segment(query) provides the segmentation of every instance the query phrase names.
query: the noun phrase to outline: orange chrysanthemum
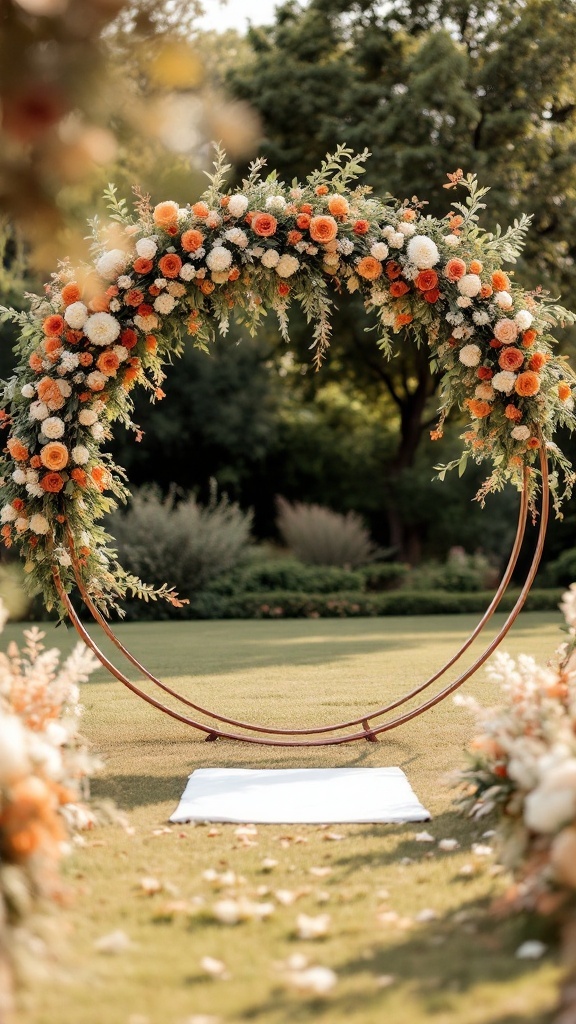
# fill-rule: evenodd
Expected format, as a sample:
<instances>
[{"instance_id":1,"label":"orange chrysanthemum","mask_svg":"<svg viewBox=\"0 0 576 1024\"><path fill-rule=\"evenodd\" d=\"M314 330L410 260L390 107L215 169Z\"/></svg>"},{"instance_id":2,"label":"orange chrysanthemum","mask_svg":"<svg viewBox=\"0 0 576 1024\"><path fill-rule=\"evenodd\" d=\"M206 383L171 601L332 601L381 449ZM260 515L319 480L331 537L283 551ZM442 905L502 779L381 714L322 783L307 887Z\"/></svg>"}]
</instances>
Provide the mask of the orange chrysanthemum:
<instances>
[{"instance_id":1,"label":"orange chrysanthemum","mask_svg":"<svg viewBox=\"0 0 576 1024\"><path fill-rule=\"evenodd\" d=\"M181 245L185 252L194 252L202 246L204 239L202 232L196 229L189 229L182 234L181 239Z\"/></svg>"},{"instance_id":2,"label":"orange chrysanthemum","mask_svg":"<svg viewBox=\"0 0 576 1024\"><path fill-rule=\"evenodd\" d=\"M394 328L397 329L408 325L412 322L413 318L412 314L408 313L401 313L396 316L394 324Z\"/></svg>"},{"instance_id":3,"label":"orange chrysanthemum","mask_svg":"<svg viewBox=\"0 0 576 1024\"><path fill-rule=\"evenodd\" d=\"M210 210L206 203L202 201L200 201L193 204L192 209L193 214L200 219L205 219L209 214Z\"/></svg>"},{"instance_id":4,"label":"orange chrysanthemum","mask_svg":"<svg viewBox=\"0 0 576 1024\"><path fill-rule=\"evenodd\" d=\"M87 475L85 471L79 467L75 467L71 472L71 477L78 486L84 488L87 483Z\"/></svg>"},{"instance_id":5,"label":"orange chrysanthemum","mask_svg":"<svg viewBox=\"0 0 576 1024\"><path fill-rule=\"evenodd\" d=\"M299 229L304 230L308 229L310 225L311 221L311 216L307 213L300 213L296 219L296 224Z\"/></svg>"},{"instance_id":6,"label":"orange chrysanthemum","mask_svg":"<svg viewBox=\"0 0 576 1024\"><path fill-rule=\"evenodd\" d=\"M208 295L212 293L215 289L215 285L210 279L206 279L201 281L199 286L201 291L204 295Z\"/></svg>"},{"instance_id":7,"label":"orange chrysanthemum","mask_svg":"<svg viewBox=\"0 0 576 1024\"><path fill-rule=\"evenodd\" d=\"M528 348L532 346L535 342L537 338L537 332L532 329L528 329L523 333L521 343L523 347Z\"/></svg>"},{"instance_id":8,"label":"orange chrysanthemum","mask_svg":"<svg viewBox=\"0 0 576 1024\"><path fill-rule=\"evenodd\" d=\"M479 275L483 269L483 265L480 261L476 260L471 260L469 267L469 273Z\"/></svg>"},{"instance_id":9,"label":"orange chrysanthemum","mask_svg":"<svg viewBox=\"0 0 576 1024\"><path fill-rule=\"evenodd\" d=\"M358 274L367 280L372 281L377 279L382 275L383 267L381 262L372 256L364 256L359 262L356 269Z\"/></svg>"},{"instance_id":10,"label":"orange chrysanthemum","mask_svg":"<svg viewBox=\"0 0 576 1024\"><path fill-rule=\"evenodd\" d=\"M275 217L268 213L256 212L253 217L251 224L252 229L259 237L270 237L275 233L277 226L277 221Z\"/></svg>"},{"instance_id":11,"label":"orange chrysanthemum","mask_svg":"<svg viewBox=\"0 0 576 1024\"><path fill-rule=\"evenodd\" d=\"M423 293L422 298L423 296L424 300L430 304L433 304L437 302L440 296L440 292L438 288L433 288Z\"/></svg>"},{"instance_id":12,"label":"orange chrysanthemum","mask_svg":"<svg viewBox=\"0 0 576 1024\"><path fill-rule=\"evenodd\" d=\"M42 463L47 469L55 471L64 469L68 463L69 455L68 450L64 444L60 442L55 441L47 444L40 450L40 458Z\"/></svg>"},{"instance_id":13,"label":"orange chrysanthemum","mask_svg":"<svg viewBox=\"0 0 576 1024\"><path fill-rule=\"evenodd\" d=\"M124 299L126 305L138 307L142 303L144 299L144 293L139 289L131 289L126 292Z\"/></svg>"},{"instance_id":14,"label":"orange chrysanthemum","mask_svg":"<svg viewBox=\"0 0 576 1024\"><path fill-rule=\"evenodd\" d=\"M120 342L125 348L130 349L134 348L137 343L138 338L136 332L130 328L125 328L121 333L120 338Z\"/></svg>"},{"instance_id":15,"label":"orange chrysanthemum","mask_svg":"<svg viewBox=\"0 0 576 1024\"><path fill-rule=\"evenodd\" d=\"M493 289L491 285L487 284L483 284L480 291L480 298L482 299L489 298L493 293Z\"/></svg>"},{"instance_id":16,"label":"orange chrysanthemum","mask_svg":"<svg viewBox=\"0 0 576 1024\"><path fill-rule=\"evenodd\" d=\"M315 193L318 197L319 196L327 195L329 191L328 186L327 186L323 184L322 185L318 185L315 189Z\"/></svg>"},{"instance_id":17,"label":"orange chrysanthemum","mask_svg":"<svg viewBox=\"0 0 576 1024\"><path fill-rule=\"evenodd\" d=\"M518 394L523 397L530 397L538 393L540 386L540 379L538 375L532 371L526 371L519 374L516 380L515 389Z\"/></svg>"},{"instance_id":18,"label":"orange chrysanthemum","mask_svg":"<svg viewBox=\"0 0 576 1024\"><path fill-rule=\"evenodd\" d=\"M498 360L499 365L502 370L511 371L513 372L521 368L524 362L524 355L518 348L512 347L507 347L500 354Z\"/></svg>"},{"instance_id":19,"label":"orange chrysanthemum","mask_svg":"<svg viewBox=\"0 0 576 1024\"><path fill-rule=\"evenodd\" d=\"M528 368L533 371L538 372L544 367L548 360L548 357L546 353L539 352L535 352L530 358L528 364Z\"/></svg>"},{"instance_id":20,"label":"orange chrysanthemum","mask_svg":"<svg viewBox=\"0 0 576 1024\"><path fill-rule=\"evenodd\" d=\"M367 234L370 228L370 225L368 221L364 219L359 219L354 223L353 228L353 232L357 235L362 236Z\"/></svg>"},{"instance_id":21,"label":"orange chrysanthemum","mask_svg":"<svg viewBox=\"0 0 576 1024\"><path fill-rule=\"evenodd\" d=\"M157 348L157 340L155 336L151 334L146 336L145 341L146 350L149 352L155 352Z\"/></svg>"},{"instance_id":22,"label":"orange chrysanthemum","mask_svg":"<svg viewBox=\"0 0 576 1024\"><path fill-rule=\"evenodd\" d=\"M96 364L99 370L107 376L111 377L115 376L120 365L120 361L114 350L106 350L101 353L97 360Z\"/></svg>"},{"instance_id":23,"label":"orange chrysanthemum","mask_svg":"<svg viewBox=\"0 0 576 1024\"><path fill-rule=\"evenodd\" d=\"M571 396L572 392L571 387L569 383L565 381L560 381L558 385L558 395L560 400L564 401L568 400Z\"/></svg>"},{"instance_id":24,"label":"orange chrysanthemum","mask_svg":"<svg viewBox=\"0 0 576 1024\"><path fill-rule=\"evenodd\" d=\"M73 281L64 286L61 293L62 300L66 306L67 306L80 300L81 296L81 291L79 285Z\"/></svg>"},{"instance_id":25,"label":"orange chrysanthemum","mask_svg":"<svg viewBox=\"0 0 576 1024\"><path fill-rule=\"evenodd\" d=\"M287 237L287 241L289 245L296 245L302 240L303 236L300 231L293 230L288 232Z\"/></svg>"},{"instance_id":26,"label":"orange chrysanthemum","mask_svg":"<svg viewBox=\"0 0 576 1024\"><path fill-rule=\"evenodd\" d=\"M395 261L388 261L386 265L385 269L387 277L391 280L394 280L400 276L402 272L402 268L400 264Z\"/></svg>"},{"instance_id":27,"label":"orange chrysanthemum","mask_svg":"<svg viewBox=\"0 0 576 1024\"><path fill-rule=\"evenodd\" d=\"M30 355L29 360L29 365L31 369L38 373L43 370L43 365L42 358L38 352L35 352Z\"/></svg>"},{"instance_id":28,"label":"orange chrysanthemum","mask_svg":"<svg viewBox=\"0 0 576 1024\"><path fill-rule=\"evenodd\" d=\"M8 450L12 458L16 461L27 461L29 453L27 447L17 438L13 437L8 440L7 445Z\"/></svg>"},{"instance_id":29,"label":"orange chrysanthemum","mask_svg":"<svg viewBox=\"0 0 576 1024\"><path fill-rule=\"evenodd\" d=\"M65 403L64 399L56 381L48 377L44 377L38 384L38 396L39 400L44 402L49 408L54 411L63 407Z\"/></svg>"},{"instance_id":30,"label":"orange chrysanthemum","mask_svg":"<svg viewBox=\"0 0 576 1024\"><path fill-rule=\"evenodd\" d=\"M509 419L514 422L520 422L522 418L522 411L512 404L508 404L505 409L504 413L505 417Z\"/></svg>"},{"instance_id":31,"label":"orange chrysanthemum","mask_svg":"<svg viewBox=\"0 0 576 1024\"><path fill-rule=\"evenodd\" d=\"M109 475L105 467L101 466L95 466L91 471L90 475L96 486L102 493L105 490L108 483Z\"/></svg>"},{"instance_id":32,"label":"orange chrysanthemum","mask_svg":"<svg viewBox=\"0 0 576 1024\"><path fill-rule=\"evenodd\" d=\"M510 287L510 281L507 275L502 270L497 270L492 275L491 280L493 288L498 292L501 291L508 291Z\"/></svg>"},{"instance_id":33,"label":"orange chrysanthemum","mask_svg":"<svg viewBox=\"0 0 576 1024\"><path fill-rule=\"evenodd\" d=\"M56 472L49 472L40 479L40 485L45 492L52 493L57 493L61 491L64 485L64 480L60 473Z\"/></svg>"},{"instance_id":34,"label":"orange chrysanthemum","mask_svg":"<svg viewBox=\"0 0 576 1024\"><path fill-rule=\"evenodd\" d=\"M56 336L46 336L43 342L43 347L48 358L53 362L57 361L62 350L61 338Z\"/></svg>"},{"instance_id":35,"label":"orange chrysanthemum","mask_svg":"<svg viewBox=\"0 0 576 1024\"><path fill-rule=\"evenodd\" d=\"M237 267L233 267L228 275L228 280L231 282L237 281L240 276L240 269Z\"/></svg>"},{"instance_id":36,"label":"orange chrysanthemum","mask_svg":"<svg viewBox=\"0 0 576 1024\"><path fill-rule=\"evenodd\" d=\"M526 443L527 448L532 450L540 448L540 441L538 437L532 435Z\"/></svg>"},{"instance_id":37,"label":"orange chrysanthemum","mask_svg":"<svg viewBox=\"0 0 576 1024\"><path fill-rule=\"evenodd\" d=\"M335 217L343 217L348 214L350 209L348 201L344 196L338 195L331 195L328 201L328 208L331 214Z\"/></svg>"}]
</instances>

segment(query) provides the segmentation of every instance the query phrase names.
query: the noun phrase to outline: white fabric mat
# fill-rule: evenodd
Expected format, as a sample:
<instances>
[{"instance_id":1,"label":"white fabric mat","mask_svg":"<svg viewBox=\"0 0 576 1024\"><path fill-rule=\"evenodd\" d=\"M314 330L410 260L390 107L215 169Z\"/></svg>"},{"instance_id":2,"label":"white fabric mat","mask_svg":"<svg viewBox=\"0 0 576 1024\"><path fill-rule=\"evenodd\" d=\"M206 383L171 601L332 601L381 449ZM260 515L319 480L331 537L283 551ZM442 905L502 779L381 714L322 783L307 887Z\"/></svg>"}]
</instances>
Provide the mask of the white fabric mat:
<instances>
[{"instance_id":1,"label":"white fabric mat","mask_svg":"<svg viewBox=\"0 0 576 1024\"><path fill-rule=\"evenodd\" d=\"M294 824L299 823L392 823L429 820L430 814L419 802L402 770L396 766L383 768L233 769L218 768L198 769L191 774L176 812L171 816L170 821L176 823L193 821Z\"/></svg>"}]
</instances>

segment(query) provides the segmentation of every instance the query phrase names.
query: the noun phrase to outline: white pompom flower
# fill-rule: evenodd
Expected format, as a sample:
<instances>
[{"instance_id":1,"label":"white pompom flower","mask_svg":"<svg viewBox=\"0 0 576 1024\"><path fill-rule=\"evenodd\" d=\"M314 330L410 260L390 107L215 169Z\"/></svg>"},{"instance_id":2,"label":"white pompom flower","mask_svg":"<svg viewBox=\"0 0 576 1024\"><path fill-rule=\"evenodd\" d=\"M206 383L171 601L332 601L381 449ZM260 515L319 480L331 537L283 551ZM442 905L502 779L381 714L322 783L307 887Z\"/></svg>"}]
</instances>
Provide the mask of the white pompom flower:
<instances>
[{"instance_id":1,"label":"white pompom flower","mask_svg":"<svg viewBox=\"0 0 576 1024\"><path fill-rule=\"evenodd\" d=\"M491 383L495 390L508 395L513 391L516 380L516 375L510 371L501 371L492 378Z\"/></svg>"},{"instance_id":2,"label":"white pompom flower","mask_svg":"<svg viewBox=\"0 0 576 1024\"><path fill-rule=\"evenodd\" d=\"M495 294L494 300L499 307L504 310L510 310L513 306L513 299L509 292L505 291L500 291Z\"/></svg>"},{"instance_id":3,"label":"white pompom flower","mask_svg":"<svg viewBox=\"0 0 576 1024\"><path fill-rule=\"evenodd\" d=\"M482 287L481 278L476 274L467 274L459 279L457 287L461 295L472 298L479 294Z\"/></svg>"},{"instance_id":4,"label":"white pompom flower","mask_svg":"<svg viewBox=\"0 0 576 1024\"><path fill-rule=\"evenodd\" d=\"M64 318L67 323L72 329L77 330L82 329L87 319L89 314L87 306L80 300L69 305L64 312Z\"/></svg>"},{"instance_id":5,"label":"white pompom flower","mask_svg":"<svg viewBox=\"0 0 576 1024\"><path fill-rule=\"evenodd\" d=\"M239 194L231 196L228 205L227 210L230 215L236 218L242 217L245 214L248 207L248 200L244 195Z\"/></svg>"},{"instance_id":6,"label":"white pompom flower","mask_svg":"<svg viewBox=\"0 0 576 1024\"><path fill-rule=\"evenodd\" d=\"M533 321L533 317L531 313L526 309L522 309L517 313L515 317L515 321L519 329L523 331L527 330L530 328Z\"/></svg>"},{"instance_id":7,"label":"white pompom flower","mask_svg":"<svg viewBox=\"0 0 576 1024\"><path fill-rule=\"evenodd\" d=\"M108 377L100 371L96 370L87 375L86 382L89 388L93 391L102 391L108 382Z\"/></svg>"},{"instance_id":8,"label":"white pompom flower","mask_svg":"<svg viewBox=\"0 0 576 1024\"><path fill-rule=\"evenodd\" d=\"M459 359L465 366L472 367L476 366L479 364L481 356L481 351L480 347L474 344L467 344L459 351Z\"/></svg>"},{"instance_id":9,"label":"white pompom flower","mask_svg":"<svg viewBox=\"0 0 576 1024\"><path fill-rule=\"evenodd\" d=\"M157 312L163 315L167 315L171 313L175 307L177 303L176 299L166 292L155 298L153 306Z\"/></svg>"},{"instance_id":10,"label":"white pompom flower","mask_svg":"<svg viewBox=\"0 0 576 1024\"><path fill-rule=\"evenodd\" d=\"M78 417L79 423L84 426L91 426L96 422L98 418L97 414L94 410L88 409L83 409L79 411Z\"/></svg>"},{"instance_id":11,"label":"white pompom flower","mask_svg":"<svg viewBox=\"0 0 576 1024\"><path fill-rule=\"evenodd\" d=\"M524 425L516 426L511 430L511 435L515 440L522 441L526 441L531 435L530 429Z\"/></svg>"},{"instance_id":12,"label":"white pompom flower","mask_svg":"<svg viewBox=\"0 0 576 1024\"><path fill-rule=\"evenodd\" d=\"M49 410L47 404L41 401L34 401L29 408L29 418L32 420L45 420L49 415Z\"/></svg>"},{"instance_id":13,"label":"white pompom flower","mask_svg":"<svg viewBox=\"0 0 576 1024\"><path fill-rule=\"evenodd\" d=\"M36 392L34 385L30 383L23 385L21 392L22 396L28 399L33 398Z\"/></svg>"},{"instance_id":14,"label":"white pompom flower","mask_svg":"<svg viewBox=\"0 0 576 1024\"><path fill-rule=\"evenodd\" d=\"M156 241L152 238L146 237L138 240L136 244L136 251L139 257L150 260L154 258L157 252L157 246Z\"/></svg>"},{"instance_id":15,"label":"white pompom flower","mask_svg":"<svg viewBox=\"0 0 576 1024\"><path fill-rule=\"evenodd\" d=\"M39 535L45 535L50 529L49 523L46 517L40 513L36 513L30 517L30 529L35 533Z\"/></svg>"},{"instance_id":16,"label":"white pompom flower","mask_svg":"<svg viewBox=\"0 0 576 1024\"><path fill-rule=\"evenodd\" d=\"M63 436L65 429L64 421L60 417L54 416L50 416L43 421L42 427L42 431L46 438L53 440Z\"/></svg>"},{"instance_id":17,"label":"white pompom flower","mask_svg":"<svg viewBox=\"0 0 576 1024\"><path fill-rule=\"evenodd\" d=\"M235 245L242 249L246 248L248 246L249 240L248 236L245 231L238 227L228 229L224 234L225 239Z\"/></svg>"},{"instance_id":18,"label":"white pompom flower","mask_svg":"<svg viewBox=\"0 0 576 1024\"><path fill-rule=\"evenodd\" d=\"M0 520L3 524L13 522L17 519L18 515L16 511L11 504L6 504L2 509L0 516Z\"/></svg>"},{"instance_id":19,"label":"white pompom flower","mask_svg":"<svg viewBox=\"0 0 576 1024\"><path fill-rule=\"evenodd\" d=\"M96 345L104 346L110 345L120 335L120 325L118 321L108 313L104 312L99 312L88 317L84 326L84 332L91 342Z\"/></svg>"},{"instance_id":20,"label":"white pompom flower","mask_svg":"<svg viewBox=\"0 0 576 1024\"><path fill-rule=\"evenodd\" d=\"M280 256L276 250L271 248L265 251L261 259L261 263L268 268L274 268L278 264L280 260Z\"/></svg>"},{"instance_id":21,"label":"white pompom flower","mask_svg":"<svg viewBox=\"0 0 576 1024\"><path fill-rule=\"evenodd\" d=\"M283 212L286 206L286 201L283 196L279 195L274 195L267 197L265 205L267 209L279 213Z\"/></svg>"},{"instance_id":22,"label":"white pompom flower","mask_svg":"<svg viewBox=\"0 0 576 1024\"><path fill-rule=\"evenodd\" d=\"M371 247L370 252L371 256L380 261L385 259L388 255L389 251L388 246L383 242L375 242Z\"/></svg>"},{"instance_id":23,"label":"white pompom flower","mask_svg":"<svg viewBox=\"0 0 576 1024\"><path fill-rule=\"evenodd\" d=\"M231 266L232 260L232 252L223 246L216 245L211 249L206 258L206 264L211 271L220 272L227 270Z\"/></svg>"},{"instance_id":24,"label":"white pompom flower","mask_svg":"<svg viewBox=\"0 0 576 1024\"><path fill-rule=\"evenodd\" d=\"M457 235L453 234L448 234L450 235L444 236L444 240L445 244L451 247L456 247L460 245L460 239Z\"/></svg>"},{"instance_id":25,"label":"white pompom flower","mask_svg":"<svg viewBox=\"0 0 576 1024\"><path fill-rule=\"evenodd\" d=\"M124 269L128 260L128 256L123 250L117 249L113 249L102 254L96 262L95 266L98 273L102 277L107 280L111 280L117 278Z\"/></svg>"},{"instance_id":26,"label":"white pompom flower","mask_svg":"<svg viewBox=\"0 0 576 1024\"><path fill-rule=\"evenodd\" d=\"M286 278L292 276L299 268L300 264L297 258L288 254L283 254L275 268L277 274L281 277ZM336 255L336 261L339 262L339 257Z\"/></svg>"},{"instance_id":27,"label":"white pompom flower","mask_svg":"<svg viewBox=\"0 0 576 1024\"><path fill-rule=\"evenodd\" d=\"M440 259L440 253L434 241L427 236L423 235L414 235L409 241L407 250L409 259L420 269L429 269L436 265Z\"/></svg>"},{"instance_id":28,"label":"white pompom flower","mask_svg":"<svg viewBox=\"0 0 576 1024\"><path fill-rule=\"evenodd\" d=\"M76 445L71 452L72 461L78 465L85 465L89 460L90 456L88 448L84 445Z\"/></svg>"},{"instance_id":29,"label":"white pompom flower","mask_svg":"<svg viewBox=\"0 0 576 1024\"><path fill-rule=\"evenodd\" d=\"M197 273L195 268L189 263L185 263L182 267L179 273L179 277L184 281L188 282L194 279Z\"/></svg>"},{"instance_id":30,"label":"white pompom flower","mask_svg":"<svg viewBox=\"0 0 576 1024\"><path fill-rule=\"evenodd\" d=\"M21 469L16 469L12 474L12 480L18 485L24 485L27 480L26 472Z\"/></svg>"}]
</instances>

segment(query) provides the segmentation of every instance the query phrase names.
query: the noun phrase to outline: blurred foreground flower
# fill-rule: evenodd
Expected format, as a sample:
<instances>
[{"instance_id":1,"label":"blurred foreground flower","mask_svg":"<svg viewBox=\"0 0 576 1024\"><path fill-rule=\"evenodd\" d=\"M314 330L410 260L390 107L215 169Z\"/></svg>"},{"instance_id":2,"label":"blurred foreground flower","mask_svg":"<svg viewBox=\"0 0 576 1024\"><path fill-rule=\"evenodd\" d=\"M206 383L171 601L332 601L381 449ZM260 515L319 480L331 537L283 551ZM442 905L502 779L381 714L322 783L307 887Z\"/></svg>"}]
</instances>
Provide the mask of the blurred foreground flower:
<instances>
[{"instance_id":1,"label":"blurred foreground flower","mask_svg":"<svg viewBox=\"0 0 576 1024\"><path fill-rule=\"evenodd\" d=\"M24 632L25 644L22 648L11 642L6 654L0 652L0 1020L4 1021L11 1008L11 978L17 963L37 958L38 944L28 926L32 913L36 915L57 899L62 888L58 872L59 863L75 830L89 826L94 822L90 813L79 801L87 796L88 776L98 766L78 731L81 708L79 704L79 683L86 681L98 664L91 653L80 643L61 665L58 650L46 650L41 642L45 634L33 628ZM0 632L6 621L5 609L0 601Z\"/></svg>"}]
</instances>

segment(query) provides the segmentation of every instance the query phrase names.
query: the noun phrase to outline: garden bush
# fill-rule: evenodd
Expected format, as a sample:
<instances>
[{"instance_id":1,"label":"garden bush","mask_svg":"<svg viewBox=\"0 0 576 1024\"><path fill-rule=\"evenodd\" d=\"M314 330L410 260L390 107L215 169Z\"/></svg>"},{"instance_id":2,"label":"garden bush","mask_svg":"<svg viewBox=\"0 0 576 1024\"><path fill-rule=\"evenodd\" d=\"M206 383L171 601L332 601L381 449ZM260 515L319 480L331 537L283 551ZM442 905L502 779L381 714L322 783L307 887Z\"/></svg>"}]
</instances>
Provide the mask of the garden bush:
<instances>
[{"instance_id":1,"label":"garden bush","mask_svg":"<svg viewBox=\"0 0 576 1024\"><path fill-rule=\"evenodd\" d=\"M363 576L365 589L370 592L377 592L388 591L397 587L402 584L410 572L410 565L399 562L383 562L361 567L356 571Z\"/></svg>"},{"instance_id":2,"label":"garden bush","mask_svg":"<svg viewBox=\"0 0 576 1024\"><path fill-rule=\"evenodd\" d=\"M179 499L174 491L164 498L155 487L144 487L134 492L132 502L126 512L116 512L109 518L108 527L116 541L120 560L124 567L147 582L159 585L165 582L175 587L183 598L201 590L214 578L238 565L250 550L252 516L223 496L218 498L214 489L208 505L202 507L191 493ZM160 609L155 607L152 617L160 617Z\"/></svg>"},{"instance_id":3,"label":"garden bush","mask_svg":"<svg viewBox=\"0 0 576 1024\"><path fill-rule=\"evenodd\" d=\"M291 503L282 498L277 498L279 512L277 523L282 538L292 553L303 562L309 564L352 568L369 563L377 557L378 551L360 517L352 511L344 515L315 504Z\"/></svg>"},{"instance_id":4,"label":"garden bush","mask_svg":"<svg viewBox=\"0 0 576 1024\"><path fill-rule=\"evenodd\" d=\"M544 570L540 573L540 579L543 586L554 587L566 587L576 580L576 548L571 548L562 552L558 558L548 564Z\"/></svg>"},{"instance_id":5,"label":"garden bush","mask_svg":"<svg viewBox=\"0 0 576 1024\"><path fill-rule=\"evenodd\" d=\"M252 562L216 578L206 589L221 594L234 595L241 592L284 591L297 591L315 594L324 593L332 593L340 590L349 591L362 591L366 585L363 573L332 566L323 566L307 565L295 559L266 559Z\"/></svg>"},{"instance_id":6,"label":"garden bush","mask_svg":"<svg viewBox=\"0 0 576 1024\"><path fill-rule=\"evenodd\" d=\"M461 548L452 548L445 563L428 562L414 568L406 575L403 585L406 589L421 591L434 590L442 590L460 593L468 593L481 591L497 586L498 574L488 559L482 553L468 554Z\"/></svg>"}]
</instances>

